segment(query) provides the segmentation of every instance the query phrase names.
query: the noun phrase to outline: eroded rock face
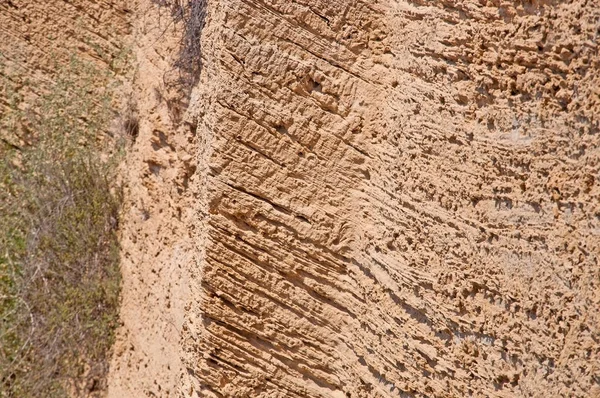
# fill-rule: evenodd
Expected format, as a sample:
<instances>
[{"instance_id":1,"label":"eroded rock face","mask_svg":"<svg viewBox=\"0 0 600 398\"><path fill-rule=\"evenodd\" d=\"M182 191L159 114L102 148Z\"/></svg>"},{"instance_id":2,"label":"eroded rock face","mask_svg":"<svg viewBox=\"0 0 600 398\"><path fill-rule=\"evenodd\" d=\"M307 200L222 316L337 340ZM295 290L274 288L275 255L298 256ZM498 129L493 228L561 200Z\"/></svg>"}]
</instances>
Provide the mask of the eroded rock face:
<instances>
[{"instance_id":1,"label":"eroded rock face","mask_svg":"<svg viewBox=\"0 0 600 398\"><path fill-rule=\"evenodd\" d=\"M593 396L600 393L600 303L599 72L600 7L591 1L554 2L434 1L210 0L202 41L203 69L184 122L156 142L180 142L153 150L162 167L141 177L156 206L148 221L141 219L132 235L164 228L150 237L156 256L146 256L142 266L156 270L148 278L159 287L183 266L187 281L180 289L177 311L154 290L151 299L137 297L135 307L157 336L175 318L174 329L160 337L181 351L173 378L166 363L159 368L121 367L135 396L266 397L334 397ZM186 201L185 213L164 195L180 186ZM184 185L175 170L188 170L189 154L198 162ZM194 136L184 139L184 123L196 125ZM141 125L140 137L152 140L152 128ZM147 364L164 357L146 350ZM141 274L135 278L143 286L147 278ZM179 244L188 255L177 257ZM132 265L141 257L129 256Z\"/></svg>"}]
</instances>

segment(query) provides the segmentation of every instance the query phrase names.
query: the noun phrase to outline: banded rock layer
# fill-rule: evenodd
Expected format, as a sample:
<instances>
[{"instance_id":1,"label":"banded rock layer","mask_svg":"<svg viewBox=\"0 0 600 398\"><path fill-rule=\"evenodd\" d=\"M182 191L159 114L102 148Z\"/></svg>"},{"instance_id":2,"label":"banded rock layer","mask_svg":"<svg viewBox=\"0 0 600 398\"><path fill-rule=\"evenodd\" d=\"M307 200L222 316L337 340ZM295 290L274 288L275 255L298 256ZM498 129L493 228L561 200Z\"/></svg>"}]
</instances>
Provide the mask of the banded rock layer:
<instances>
[{"instance_id":1,"label":"banded rock layer","mask_svg":"<svg viewBox=\"0 0 600 398\"><path fill-rule=\"evenodd\" d=\"M258 397L347 397L594 396L600 393L600 236L599 63L600 7L591 1L500 1L208 0L206 24L202 33L202 71L183 123L159 134L141 122L140 139L157 144L146 158L142 179L155 205L136 231L161 229L157 221L169 216L175 227L152 234L144 266L153 268L152 281L162 287L177 267L186 269L185 292L174 307L154 292L148 301L150 329L170 330L159 337L182 349L173 377L164 375L172 369L167 363L151 379L152 366L138 375L130 363L127 387L147 396ZM173 200L157 194L177 191L186 205L183 217ZM133 355L119 352L115 364ZM181 244L187 256L177 254Z\"/></svg>"}]
</instances>

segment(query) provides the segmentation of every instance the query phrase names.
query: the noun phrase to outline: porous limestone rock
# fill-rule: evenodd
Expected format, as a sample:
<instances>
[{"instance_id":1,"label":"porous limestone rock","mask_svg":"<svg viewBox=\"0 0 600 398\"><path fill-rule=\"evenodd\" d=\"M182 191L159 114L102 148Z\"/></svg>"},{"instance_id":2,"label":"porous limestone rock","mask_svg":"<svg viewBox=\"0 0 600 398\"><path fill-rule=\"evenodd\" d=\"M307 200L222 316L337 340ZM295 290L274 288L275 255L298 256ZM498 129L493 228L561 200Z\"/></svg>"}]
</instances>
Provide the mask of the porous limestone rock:
<instances>
[{"instance_id":1,"label":"porous limestone rock","mask_svg":"<svg viewBox=\"0 0 600 398\"><path fill-rule=\"evenodd\" d=\"M169 117L169 103L160 93L176 54L177 28L147 30L138 53L140 131L130 163L131 205L124 229L124 325L113 362L112 397L515 397L591 397L600 395L600 129L600 79L599 66L600 6L593 1L407 0L209 0L202 38L202 71L182 120ZM146 12L158 12L147 3Z\"/></svg>"}]
</instances>

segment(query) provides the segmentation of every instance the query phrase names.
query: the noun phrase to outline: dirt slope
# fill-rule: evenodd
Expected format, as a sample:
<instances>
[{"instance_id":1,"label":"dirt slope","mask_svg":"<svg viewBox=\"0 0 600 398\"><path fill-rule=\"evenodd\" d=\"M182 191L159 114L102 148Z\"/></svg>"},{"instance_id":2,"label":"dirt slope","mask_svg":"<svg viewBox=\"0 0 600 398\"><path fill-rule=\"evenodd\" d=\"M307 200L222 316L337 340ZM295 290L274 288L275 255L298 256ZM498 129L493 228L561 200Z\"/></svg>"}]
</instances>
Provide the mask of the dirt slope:
<instances>
[{"instance_id":1,"label":"dirt slope","mask_svg":"<svg viewBox=\"0 0 600 398\"><path fill-rule=\"evenodd\" d=\"M78 0L69 2L58 0L35 2L24 0L2 0L0 4L0 87L2 91L0 106L0 138L14 145L22 146L27 143L36 132L23 131L20 121L15 121L13 116L16 106L21 110L27 109L54 84L60 79L89 84L76 76L64 77L64 73L76 74L81 72L81 67L72 63L87 63L93 65L99 75L98 84L104 83L109 74L115 85L127 79L128 70L123 69L127 64L128 51L131 45L128 40L132 10L122 0L104 0L100 1ZM89 91L101 91L102 87L94 86Z\"/></svg>"},{"instance_id":2,"label":"dirt slope","mask_svg":"<svg viewBox=\"0 0 600 398\"><path fill-rule=\"evenodd\" d=\"M104 396L118 296L118 276L112 271L119 265L115 256L114 217L118 201L106 190L105 177L113 171L103 160L112 159L121 134L120 113L129 78L128 55L131 44L128 40L132 11L125 0L0 0L0 397L58 396L68 390L76 394ZM102 147L102 156L95 151Z\"/></svg>"},{"instance_id":3,"label":"dirt slope","mask_svg":"<svg viewBox=\"0 0 600 398\"><path fill-rule=\"evenodd\" d=\"M130 208L124 228L124 276L123 327L112 370L110 397L175 396L224 397L327 397L600 396L600 234L599 63L600 7L592 1L507 1L210 0L202 41L203 70L182 123L171 120L162 77L170 69L177 46L177 28L162 32L156 10L146 3L147 22L138 16L139 69L137 78L140 131L128 168Z\"/></svg>"}]
</instances>

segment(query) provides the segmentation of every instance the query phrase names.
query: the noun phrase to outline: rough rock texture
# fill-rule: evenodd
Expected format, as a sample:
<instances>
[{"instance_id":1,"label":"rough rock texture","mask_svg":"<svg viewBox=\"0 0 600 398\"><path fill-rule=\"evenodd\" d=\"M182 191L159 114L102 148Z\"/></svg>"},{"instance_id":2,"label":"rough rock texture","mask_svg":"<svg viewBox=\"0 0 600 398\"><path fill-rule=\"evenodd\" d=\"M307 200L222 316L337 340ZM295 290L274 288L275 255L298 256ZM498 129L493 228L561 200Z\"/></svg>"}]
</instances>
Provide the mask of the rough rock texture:
<instances>
[{"instance_id":1,"label":"rough rock texture","mask_svg":"<svg viewBox=\"0 0 600 398\"><path fill-rule=\"evenodd\" d=\"M183 123L169 123L167 102L151 94L170 59L142 45L139 82L146 105L140 105L140 133L132 163L131 219L124 230L124 330L114 359L112 396L287 397L427 397L600 396L600 209L599 66L600 7L594 1L338 0L210 0L202 41L203 69ZM174 50L165 43L164 55Z\"/></svg>"},{"instance_id":2,"label":"rough rock texture","mask_svg":"<svg viewBox=\"0 0 600 398\"><path fill-rule=\"evenodd\" d=\"M195 139L190 128L185 123L178 127L175 121L179 96L171 93L164 83L166 77L176 73L171 66L178 49L178 28L169 23L169 15L158 11L151 2L142 0L137 5L136 17L133 23L134 56L137 62L137 70L132 83L131 103L139 122L139 129L122 168L122 174L126 184L123 220L121 227L122 263L121 269L123 276L121 317L122 323L114 349L108 395L114 397L174 396L175 389L182 387L183 355L180 339L185 311L183 307L191 300L188 293L191 285L188 275L194 264L192 230L195 202L190 201L197 185L193 176L195 165L194 157L189 154Z\"/></svg>"}]
</instances>

